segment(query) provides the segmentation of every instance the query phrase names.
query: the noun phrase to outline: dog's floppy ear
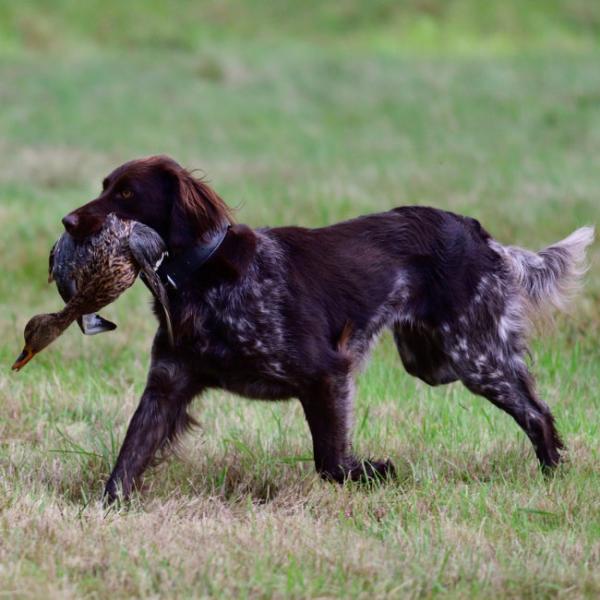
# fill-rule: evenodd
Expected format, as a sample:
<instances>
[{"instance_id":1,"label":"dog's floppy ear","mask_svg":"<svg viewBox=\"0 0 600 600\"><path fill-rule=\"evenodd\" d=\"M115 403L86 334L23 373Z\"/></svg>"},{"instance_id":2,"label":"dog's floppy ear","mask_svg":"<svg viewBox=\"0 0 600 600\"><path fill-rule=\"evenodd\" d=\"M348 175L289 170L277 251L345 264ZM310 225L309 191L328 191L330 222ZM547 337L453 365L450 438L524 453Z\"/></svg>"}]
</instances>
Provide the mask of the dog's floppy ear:
<instances>
[{"instance_id":1,"label":"dog's floppy ear","mask_svg":"<svg viewBox=\"0 0 600 600\"><path fill-rule=\"evenodd\" d=\"M230 209L214 190L202 180L195 177L188 171L180 167L169 170L175 178L175 190L172 204L168 244L171 249L180 249L191 245L207 237L220 228L233 221Z\"/></svg>"}]
</instances>

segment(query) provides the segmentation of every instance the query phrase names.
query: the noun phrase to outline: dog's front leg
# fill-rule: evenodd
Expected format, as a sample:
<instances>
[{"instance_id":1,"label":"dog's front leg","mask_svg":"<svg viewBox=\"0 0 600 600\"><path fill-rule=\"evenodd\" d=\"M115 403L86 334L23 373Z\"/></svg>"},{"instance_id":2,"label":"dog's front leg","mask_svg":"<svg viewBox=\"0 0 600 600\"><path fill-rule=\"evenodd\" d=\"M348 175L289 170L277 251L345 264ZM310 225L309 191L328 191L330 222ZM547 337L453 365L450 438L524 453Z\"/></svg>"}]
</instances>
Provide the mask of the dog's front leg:
<instances>
[{"instance_id":1,"label":"dog's front leg","mask_svg":"<svg viewBox=\"0 0 600 600\"><path fill-rule=\"evenodd\" d=\"M351 454L350 432L353 409L353 382L351 373L344 373L339 375L326 375L318 384L313 386L302 395L301 402L312 434L315 466L318 472L323 478L341 483L346 479L355 480L381 478L394 473L394 467L390 461L359 460Z\"/></svg>"},{"instance_id":2,"label":"dog's front leg","mask_svg":"<svg viewBox=\"0 0 600 600\"><path fill-rule=\"evenodd\" d=\"M186 369L173 360L155 359L150 369L147 384L135 413L130 423L114 469L106 485L104 494L105 500L110 503L121 493L123 498L127 498L144 471L151 463L158 452L164 449L193 422L187 413L187 408L194 395L199 392L198 386L194 385Z\"/></svg>"}]
</instances>

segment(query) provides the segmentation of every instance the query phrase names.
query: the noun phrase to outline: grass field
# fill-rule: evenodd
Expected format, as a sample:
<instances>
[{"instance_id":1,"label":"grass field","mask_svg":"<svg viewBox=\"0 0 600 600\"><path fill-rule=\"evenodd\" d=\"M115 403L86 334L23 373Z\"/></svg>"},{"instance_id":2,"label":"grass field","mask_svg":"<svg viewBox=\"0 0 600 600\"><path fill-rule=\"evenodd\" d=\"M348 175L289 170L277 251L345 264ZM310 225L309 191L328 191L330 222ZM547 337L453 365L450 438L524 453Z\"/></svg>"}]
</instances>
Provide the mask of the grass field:
<instances>
[{"instance_id":1,"label":"grass field","mask_svg":"<svg viewBox=\"0 0 600 600\"><path fill-rule=\"evenodd\" d=\"M155 153L169 153L186 166L202 169L244 223L318 225L403 204L427 204L476 216L499 240L536 249L600 219L600 10L584 0L533 2L420 1L359 3L193 3L0 2L0 363L0 597L354 597L361 598L436 597L592 598L600 596L600 243L594 245L585 289L570 318L559 317L555 328L533 342L533 362L540 393L552 407L568 448L567 462L548 481L539 474L530 444L509 417L457 385L432 389L405 374L386 334L358 383L355 440L359 454L392 457L400 473L396 482L370 487L329 485L314 475L309 434L299 403L266 404L212 392L193 404L202 428L186 438L180 454L148 474L143 490L126 509L105 511L98 499L144 384L154 326L146 291L140 283L102 313L120 326L115 333L85 339L74 327L17 375L8 370L22 346L22 328L30 316L62 306L55 289L46 284L47 252L61 231L60 217L96 195L103 175L128 158Z\"/></svg>"}]
</instances>

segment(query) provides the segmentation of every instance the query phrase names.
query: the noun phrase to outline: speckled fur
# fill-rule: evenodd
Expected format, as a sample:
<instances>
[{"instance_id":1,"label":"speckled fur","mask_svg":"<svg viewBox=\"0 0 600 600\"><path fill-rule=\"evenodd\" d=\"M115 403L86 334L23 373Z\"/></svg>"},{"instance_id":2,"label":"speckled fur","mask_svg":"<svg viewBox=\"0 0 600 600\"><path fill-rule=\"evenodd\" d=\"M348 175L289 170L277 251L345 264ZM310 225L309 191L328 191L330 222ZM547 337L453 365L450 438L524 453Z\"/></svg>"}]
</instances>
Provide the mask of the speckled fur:
<instances>
[{"instance_id":1,"label":"speckled fur","mask_svg":"<svg viewBox=\"0 0 600 600\"><path fill-rule=\"evenodd\" d=\"M186 408L193 397L208 388L225 389L250 398L271 399L299 398L311 430L316 468L323 477L337 481L384 476L394 471L390 461L357 460L350 446L354 377L383 328L391 328L406 370L432 386L459 380L512 416L532 441L542 467L552 468L559 462L562 445L547 405L535 395L533 379L526 366L528 322L547 300L561 307L565 291L582 274L581 263L594 232L585 229L537 254L500 245L473 219L426 207L404 207L318 229L290 227L257 230L233 224L215 256L198 271L184 289L170 291L175 347L168 346L162 324L155 339L147 386L106 489L107 499L114 499L120 488L126 496L153 456L189 425ZM98 226L106 212L113 211L156 228L175 253L190 246L231 219L222 200L208 186L165 156L126 163L107 178L102 196L68 216L72 227L82 235ZM118 191L123 181L147 200L143 204L119 203Z\"/></svg>"}]
</instances>

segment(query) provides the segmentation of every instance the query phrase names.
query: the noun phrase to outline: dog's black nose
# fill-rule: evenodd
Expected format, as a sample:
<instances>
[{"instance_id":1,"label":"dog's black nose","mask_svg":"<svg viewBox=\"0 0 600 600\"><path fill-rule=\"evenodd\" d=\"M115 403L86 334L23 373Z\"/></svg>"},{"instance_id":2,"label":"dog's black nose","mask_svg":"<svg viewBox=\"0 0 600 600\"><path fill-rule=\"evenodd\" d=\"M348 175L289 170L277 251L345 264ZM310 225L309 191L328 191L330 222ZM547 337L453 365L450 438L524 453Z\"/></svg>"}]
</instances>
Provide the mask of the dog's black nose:
<instances>
[{"instance_id":1,"label":"dog's black nose","mask_svg":"<svg viewBox=\"0 0 600 600\"><path fill-rule=\"evenodd\" d=\"M71 213L62 218L62 223L66 231L72 234L76 229L79 223L79 219L75 213Z\"/></svg>"}]
</instances>

